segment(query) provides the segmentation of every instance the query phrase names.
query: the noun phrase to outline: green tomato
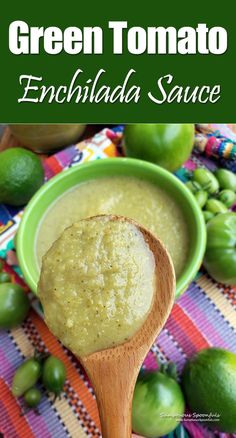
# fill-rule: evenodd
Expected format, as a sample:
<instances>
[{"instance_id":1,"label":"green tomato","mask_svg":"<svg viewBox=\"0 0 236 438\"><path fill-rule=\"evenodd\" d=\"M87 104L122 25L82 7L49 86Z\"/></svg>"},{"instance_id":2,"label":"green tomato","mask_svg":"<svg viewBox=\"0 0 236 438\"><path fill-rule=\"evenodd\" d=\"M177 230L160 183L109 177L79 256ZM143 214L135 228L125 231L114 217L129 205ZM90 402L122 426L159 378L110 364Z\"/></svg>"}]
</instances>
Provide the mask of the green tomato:
<instances>
[{"instance_id":1,"label":"green tomato","mask_svg":"<svg viewBox=\"0 0 236 438\"><path fill-rule=\"evenodd\" d=\"M203 189L207 191L209 194L213 194L217 192L219 189L219 185L218 181L212 172L211 172L207 169L201 168L199 168L193 171L193 181L194 181L201 185Z\"/></svg>"},{"instance_id":2,"label":"green tomato","mask_svg":"<svg viewBox=\"0 0 236 438\"><path fill-rule=\"evenodd\" d=\"M207 192L203 190L200 190L196 192L195 195L194 195L200 208L203 208L204 207L206 203L208 198L208 194Z\"/></svg>"},{"instance_id":3,"label":"green tomato","mask_svg":"<svg viewBox=\"0 0 236 438\"><path fill-rule=\"evenodd\" d=\"M66 375L66 371L63 362L56 357L54 356L49 356L44 363L43 368L42 380L44 385L48 391L53 393L57 396L60 394L63 389L65 383Z\"/></svg>"},{"instance_id":4,"label":"green tomato","mask_svg":"<svg viewBox=\"0 0 236 438\"><path fill-rule=\"evenodd\" d=\"M204 219L206 223L210 220L215 216L215 214L209 211L203 211L203 213Z\"/></svg>"},{"instance_id":5,"label":"green tomato","mask_svg":"<svg viewBox=\"0 0 236 438\"><path fill-rule=\"evenodd\" d=\"M5 283L10 282L10 277L8 273L4 272L0 272L0 283Z\"/></svg>"},{"instance_id":6,"label":"green tomato","mask_svg":"<svg viewBox=\"0 0 236 438\"><path fill-rule=\"evenodd\" d=\"M152 162L171 171L177 170L188 158L192 151L194 140L194 124L133 124L125 126L124 137L124 144L125 154L129 157L133 157Z\"/></svg>"},{"instance_id":7,"label":"green tomato","mask_svg":"<svg viewBox=\"0 0 236 438\"><path fill-rule=\"evenodd\" d=\"M2 270L4 265L2 261L0 261L0 273Z\"/></svg>"},{"instance_id":8,"label":"green tomato","mask_svg":"<svg viewBox=\"0 0 236 438\"><path fill-rule=\"evenodd\" d=\"M185 185L194 195L197 191L201 190L202 187L196 182L191 181L190 179L189 181L185 183Z\"/></svg>"},{"instance_id":9,"label":"green tomato","mask_svg":"<svg viewBox=\"0 0 236 438\"><path fill-rule=\"evenodd\" d=\"M40 364L35 358L31 358L27 360L17 369L13 379L12 386L12 392L14 396L19 397L26 393L26 392L36 384L41 374L42 369Z\"/></svg>"},{"instance_id":10,"label":"green tomato","mask_svg":"<svg viewBox=\"0 0 236 438\"><path fill-rule=\"evenodd\" d=\"M228 170L224 169L218 169L215 173L215 175L219 183L221 189L228 189L233 191L236 192L236 175L232 172Z\"/></svg>"},{"instance_id":11,"label":"green tomato","mask_svg":"<svg viewBox=\"0 0 236 438\"><path fill-rule=\"evenodd\" d=\"M209 221L207 225L207 244L204 262L205 267L209 273L216 281L231 285L236 285L236 213L229 213L220 214Z\"/></svg>"},{"instance_id":12,"label":"green tomato","mask_svg":"<svg viewBox=\"0 0 236 438\"><path fill-rule=\"evenodd\" d=\"M230 208L236 201L236 195L232 190L226 189L224 190L222 190L219 194L219 200L223 203L224 203L226 207Z\"/></svg>"},{"instance_id":13,"label":"green tomato","mask_svg":"<svg viewBox=\"0 0 236 438\"><path fill-rule=\"evenodd\" d=\"M34 388L30 388L24 395L24 399L25 403L28 407L33 408L37 406L40 402L42 397L42 395L39 389L32 387Z\"/></svg>"},{"instance_id":14,"label":"green tomato","mask_svg":"<svg viewBox=\"0 0 236 438\"><path fill-rule=\"evenodd\" d=\"M156 438L168 434L176 428L179 422L176 416L179 416L179 421L184 412L185 406L184 398L180 387L174 379L161 372L155 372L145 372L140 375L136 384L134 393L132 409L132 427L134 432L149 438Z\"/></svg>"},{"instance_id":15,"label":"green tomato","mask_svg":"<svg viewBox=\"0 0 236 438\"><path fill-rule=\"evenodd\" d=\"M24 320L27 315L30 305L27 295L21 287L15 284L9 283L2 283L0 286L0 328L8 329L18 325Z\"/></svg>"},{"instance_id":16,"label":"green tomato","mask_svg":"<svg viewBox=\"0 0 236 438\"><path fill-rule=\"evenodd\" d=\"M206 210L207 210L215 214L223 213L227 213L228 211L227 207L220 201L216 199L212 198L207 201L205 206Z\"/></svg>"}]
</instances>

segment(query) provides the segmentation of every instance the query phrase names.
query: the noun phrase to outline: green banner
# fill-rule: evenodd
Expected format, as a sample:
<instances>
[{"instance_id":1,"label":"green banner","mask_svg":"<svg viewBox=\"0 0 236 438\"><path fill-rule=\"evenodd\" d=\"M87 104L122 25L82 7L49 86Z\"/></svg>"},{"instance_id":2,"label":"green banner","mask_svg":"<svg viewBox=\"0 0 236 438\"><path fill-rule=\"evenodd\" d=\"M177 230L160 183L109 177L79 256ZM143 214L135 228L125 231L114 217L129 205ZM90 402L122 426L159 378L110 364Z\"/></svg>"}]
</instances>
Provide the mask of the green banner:
<instances>
[{"instance_id":1,"label":"green banner","mask_svg":"<svg viewBox=\"0 0 236 438\"><path fill-rule=\"evenodd\" d=\"M236 98L235 73L236 33L235 18L227 3L223 1L220 7L214 2L153 2L122 1L117 3L97 2L87 2L82 5L77 0L61 3L52 1L35 4L27 2L5 5L1 18L0 35L1 75L0 90L1 96L0 123L69 123L84 122L88 123L183 122L235 122L234 102Z\"/></svg>"}]
</instances>

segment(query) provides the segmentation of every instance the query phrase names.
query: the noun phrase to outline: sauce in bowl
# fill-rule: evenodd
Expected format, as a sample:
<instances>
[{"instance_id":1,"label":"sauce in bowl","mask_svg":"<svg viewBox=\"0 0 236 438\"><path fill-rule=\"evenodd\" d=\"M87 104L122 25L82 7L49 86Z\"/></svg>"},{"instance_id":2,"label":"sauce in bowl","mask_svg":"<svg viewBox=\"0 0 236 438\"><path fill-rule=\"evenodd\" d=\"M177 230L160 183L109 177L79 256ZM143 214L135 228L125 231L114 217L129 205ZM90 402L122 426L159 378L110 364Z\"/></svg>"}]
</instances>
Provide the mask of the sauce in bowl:
<instances>
[{"instance_id":1,"label":"sauce in bowl","mask_svg":"<svg viewBox=\"0 0 236 438\"><path fill-rule=\"evenodd\" d=\"M174 198L160 187L153 183L136 177L126 176L115 176L113 177L104 177L82 183L70 190L66 192L52 204L46 212L39 227L36 243L36 249L39 267L43 256L64 229L81 219L92 216L103 214L112 214L125 216L133 219L148 229L162 241L165 245L172 258L174 265L177 278L182 273L188 256L189 240L189 232L183 211Z\"/></svg>"}]
</instances>

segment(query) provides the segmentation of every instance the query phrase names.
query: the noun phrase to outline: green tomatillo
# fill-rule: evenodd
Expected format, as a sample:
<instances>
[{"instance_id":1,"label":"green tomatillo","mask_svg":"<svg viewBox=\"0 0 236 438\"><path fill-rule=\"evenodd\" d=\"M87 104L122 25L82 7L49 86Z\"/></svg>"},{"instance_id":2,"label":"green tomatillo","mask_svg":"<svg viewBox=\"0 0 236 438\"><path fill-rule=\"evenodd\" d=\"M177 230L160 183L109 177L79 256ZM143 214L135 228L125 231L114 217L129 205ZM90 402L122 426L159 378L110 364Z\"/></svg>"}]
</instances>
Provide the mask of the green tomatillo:
<instances>
[{"instance_id":1,"label":"green tomatillo","mask_svg":"<svg viewBox=\"0 0 236 438\"><path fill-rule=\"evenodd\" d=\"M218 181L214 175L210 170L203 168L198 168L194 170L193 175L193 182L200 184L200 185L204 191L205 189L209 194L213 194L217 192L219 189L219 185Z\"/></svg>"},{"instance_id":2,"label":"green tomatillo","mask_svg":"<svg viewBox=\"0 0 236 438\"><path fill-rule=\"evenodd\" d=\"M236 192L236 175L232 172L226 169L221 169L223 168L219 169L215 172L215 175L219 183L221 189L231 190L235 192Z\"/></svg>"},{"instance_id":3,"label":"green tomatillo","mask_svg":"<svg viewBox=\"0 0 236 438\"><path fill-rule=\"evenodd\" d=\"M231 285L236 285L236 213L231 212L227 213L219 214L212 219L207 224L207 246L204 261L204 265L209 273L216 281Z\"/></svg>"}]
</instances>

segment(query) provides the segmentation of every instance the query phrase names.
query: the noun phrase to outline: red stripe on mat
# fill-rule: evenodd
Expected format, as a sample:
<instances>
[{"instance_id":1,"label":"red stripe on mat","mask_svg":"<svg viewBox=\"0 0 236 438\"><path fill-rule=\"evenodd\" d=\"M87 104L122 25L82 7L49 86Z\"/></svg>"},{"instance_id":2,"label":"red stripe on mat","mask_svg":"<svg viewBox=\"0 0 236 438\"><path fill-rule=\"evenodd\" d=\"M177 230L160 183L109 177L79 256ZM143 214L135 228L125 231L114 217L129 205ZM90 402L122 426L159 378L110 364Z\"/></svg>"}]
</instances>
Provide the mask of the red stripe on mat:
<instances>
[{"instance_id":1,"label":"red stripe on mat","mask_svg":"<svg viewBox=\"0 0 236 438\"><path fill-rule=\"evenodd\" d=\"M56 174L60 173L61 172L63 168L60 164L55 156L52 156L46 160L47 164L50 168L53 173Z\"/></svg>"},{"instance_id":2,"label":"red stripe on mat","mask_svg":"<svg viewBox=\"0 0 236 438\"><path fill-rule=\"evenodd\" d=\"M11 281L20 285L24 290L29 291L29 288L24 281L14 270L10 265L5 262L4 265L4 271L8 273L11 277Z\"/></svg>"},{"instance_id":3,"label":"red stripe on mat","mask_svg":"<svg viewBox=\"0 0 236 438\"><path fill-rule=\"evenodd\" d=\"M15 428L10 415L8 413L1 399L0 400L0 437L2 432L2 434L4 434L2 438L5 436L6 438L9 437L19 438L19 436L16 429Z\"/></svg>"},{"instance_id":4,"label":"red stripe on mat","mask_svg":"<svg viewBox=\"0 0 236 438\"><path fill-rule=\"evenodd\" d=\"M85 407L88 413L99 428L99 424L100 426L98 411L96 402L92 395L83 381L80 376L63 349L54 336L50 332L41 318L33 311L30 316L32 321L39 333L41 338L47 347L50 352L55 355L63 361L66 367L67 373L67 377L69 380L71 385L78 395L81 401Z\"/></svg>"},{"instance_id":5,"label":"red stripe on mat","mask_svg":"<svg viewBox=\"0 0 236 438\"><path fill-rule=\"evenodd\" d=\"M208 348L209 347L209 343L207 341L188 316L186 314L181 307L177 304L175 304L170 315L169 320L174 319L174 321L175 325L180 327L186 334L186 338L188 338L189 339L196 350L200 350L204 348Z\"/></svg>"},{"instance_id":6,"label":"red stripe on mat","mask_svg":"<svg viewBox=\"0 0 236 438\"><path fill-rule=\"evenodd\" d=\"M33 433L25 417L24 416L20 416L21 411L19 406L16 400L12 394L9 388L6 384L1 378L0 381L0 386L1 400L10 417L13 424L14 428L17 432L17 437L20 438L35 438Z\"/></svg>"}]
</instances>

